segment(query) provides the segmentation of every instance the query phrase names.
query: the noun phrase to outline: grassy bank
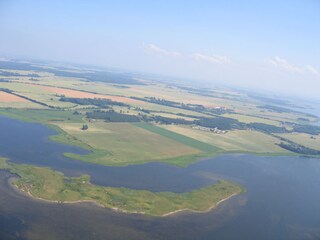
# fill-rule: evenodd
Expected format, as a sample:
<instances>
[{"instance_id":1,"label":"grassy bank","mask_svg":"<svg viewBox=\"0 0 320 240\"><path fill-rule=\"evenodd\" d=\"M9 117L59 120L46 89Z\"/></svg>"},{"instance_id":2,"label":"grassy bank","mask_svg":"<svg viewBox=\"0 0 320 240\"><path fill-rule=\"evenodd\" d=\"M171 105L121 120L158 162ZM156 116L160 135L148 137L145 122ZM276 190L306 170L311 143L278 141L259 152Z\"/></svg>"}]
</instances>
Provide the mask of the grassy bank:
<instances>
[{"instance_id":1,"label":"grassy bank","mask_svg":"<svg viewBox=\"0 0 320 240\"><path fill-rule=\"evenodd\" d=\"M164 216L184 210L198 211L201 212L207 211L215 207L219 202L243 191L242 187L236 184L226 181L221 180L216 184L186 193L158 192L154 192L142 190L135 190L124 188L103 187L91 184L89 177L85 175L77 178L72 178L66 177L61 173L52 170L48 168L8 163L6 159L0 157L0 168L8 170L20 176L18 180L14 182L15 186L34 197L45 200L59 202L68 202L91 201L95 202L102 206L123 212L145 214L153 216Z\"/></svg>"}]
</instances>

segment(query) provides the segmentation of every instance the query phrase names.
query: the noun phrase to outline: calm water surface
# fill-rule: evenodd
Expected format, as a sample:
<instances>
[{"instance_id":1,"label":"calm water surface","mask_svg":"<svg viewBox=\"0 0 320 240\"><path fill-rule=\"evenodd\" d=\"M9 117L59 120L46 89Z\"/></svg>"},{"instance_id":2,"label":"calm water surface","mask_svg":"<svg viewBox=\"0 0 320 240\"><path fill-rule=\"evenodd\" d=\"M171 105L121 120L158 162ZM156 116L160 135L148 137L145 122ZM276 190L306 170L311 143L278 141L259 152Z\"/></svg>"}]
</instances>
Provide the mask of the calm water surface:
<instances>
[{"instance_id":1,"label":"calm water surface","mask_svg":"<svg viewBox=\"0 0 320 240\"><path fill-rule=\"evenodd\" d=\"M259 157L251 155L226 155L198 162L185 169L173 167L165 164L153 163L140 165L132 167L104 167L84 164L63 157L62 152L86 153L79 149L50 142L47 137L54 132L41 125L25 123L0 117L0 126L3 132L0 138L0 155L9 157L16 162L30 163L45 166L50 166L71 176L87 173L93 178L95 174L101 175L95 181L99 184L107 184L104 179L108 179L119 175L118 180L110 183L114 186L129 186L137 189L144 188L155 190L170 189L176 191L183 191L214 182L216 178L221 178L231 179L242 184L247 188L247 192L231 199L215 210L205 214L184 213L164 218L155 218L131 214L121 214L86 203L78 204L54 204L33 200L14 191L8 184L10 174L4 171L0 171L0 239L185 239L320 239L320 159L292 157ZM27 144L20 148L25 140ZM162 173L166 179L161 178ZM9 136L20 136L15 138ZM32 132L27 131L32 128Z\"/></svg>"}]
</instances>

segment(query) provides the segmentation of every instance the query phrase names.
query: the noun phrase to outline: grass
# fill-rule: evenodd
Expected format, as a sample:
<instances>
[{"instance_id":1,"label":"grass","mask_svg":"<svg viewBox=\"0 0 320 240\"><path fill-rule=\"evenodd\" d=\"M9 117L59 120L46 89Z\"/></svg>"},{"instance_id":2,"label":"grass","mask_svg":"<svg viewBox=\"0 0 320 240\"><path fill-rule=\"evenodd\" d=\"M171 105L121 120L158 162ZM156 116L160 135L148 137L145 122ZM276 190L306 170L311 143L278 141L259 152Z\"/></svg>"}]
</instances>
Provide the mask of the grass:
<instances>
[{"instance_id":1,"label":"grass","mask_svg":"<svg viewBox=\"0 0 320 240\"><path fill-rule=\"evenodd\" d=\"M77 145L84 146L84 145L89 146L89 149L94 150L92 154L86 155L67 154L67 156L79 159L80 160L106 165L126 165L132 163L137 163L149 161L154 161L197 154L201 153L201 149L191 144L186 144L171 137L161 135L157 133L141 128L129 123L109 123L98 121L88 123L89 129L85 131L81 130L82 124L74 123L57 122L54 124L63 130L62 134L55 137L53 139L64 143L72 141Z\"/></svg>"},{"instance_id":2,"label":"grass","mask_svg":"<svg viewBox=\"0 0 320 240\"><path fill-rule=\"evenodd\" d=\"M189 146L200 150L204 152L218 152L220 149L216 147L206 143L189 137L172 131L170 131L161 127L149 124L143 123L136 123L135 125L139 127L155 133L168 138L173 139L176 141ZM169 125L172 126L177 126L175 125Z\"/></svg>"},{"instance_id":3,"label":"grass","mask_svg":"<svg viewBox=\"0 0 320 240\"><path fill-rule=\"evenodd\" d=\"M135 190L124 188L103 187L91 184L89 176L85 175L75 178L66 177L61 173L48 168L17 164L7 163L6 159L0 157L0 168L7 169L21 177L14 183L20 190L30 194L33 197L51 201L64 202L93 201L105 207L128 213L136 213L145 214L153 216L164 216L177 211L186 210L204 212L216 207L219 202L243 191L242 187L236 184L222 180L216 184L189 192L182 193L162 192L154 192L142 190Z\"/></svg>"}]
</instances>

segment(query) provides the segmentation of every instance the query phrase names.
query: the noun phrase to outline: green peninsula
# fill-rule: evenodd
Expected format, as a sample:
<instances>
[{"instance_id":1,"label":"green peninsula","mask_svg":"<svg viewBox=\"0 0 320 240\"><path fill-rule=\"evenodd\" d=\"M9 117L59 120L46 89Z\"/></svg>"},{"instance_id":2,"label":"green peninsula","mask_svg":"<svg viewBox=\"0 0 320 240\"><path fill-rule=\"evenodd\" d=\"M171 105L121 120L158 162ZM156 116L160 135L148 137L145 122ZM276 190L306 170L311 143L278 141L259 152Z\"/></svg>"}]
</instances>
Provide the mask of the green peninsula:
<instances>
[{"instance_id":1,"label":"green peninsula","mask_svg":"<svg viewBox=\"0 0 320 240\"><path fill-rule=\"evenodd\" d=\"M85 175L76 178L66 177L61 173L48 168L10 163L5 158L0 158L0 169L6 169L20 177L12 183L17 188L35 198L55 202L67 203L91 201L96 203L104 207L113 209L121 212L145 214L153 216L166 216L181 211L187 210L200 212L204 212L214 208L222 201L242 192L243 188L236 184L222 180L216 184L189 192L182 193L162 192L154 192L142 190L136 190L124 188L104 187L91 184L89 176Z\"/></svg>"}]
</instances>

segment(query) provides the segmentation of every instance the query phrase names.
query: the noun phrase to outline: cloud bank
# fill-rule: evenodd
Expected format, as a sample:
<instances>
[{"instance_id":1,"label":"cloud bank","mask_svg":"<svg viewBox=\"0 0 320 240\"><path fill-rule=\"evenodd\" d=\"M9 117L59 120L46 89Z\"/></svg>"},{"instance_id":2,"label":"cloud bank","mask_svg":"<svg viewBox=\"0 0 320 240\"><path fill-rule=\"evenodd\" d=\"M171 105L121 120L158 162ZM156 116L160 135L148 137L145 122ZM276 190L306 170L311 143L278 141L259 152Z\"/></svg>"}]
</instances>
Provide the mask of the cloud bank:
<instances>
[{"instance_id":1,"label":"cloud bank","mask_svg":"<svg viewBox=\"0 0 320 240\"><path fill-rule=\"evenodd\" d=\"M290 63L285 59L284 59L277 56L276 57L269 59L266 60L266 63L268 63L275 67L276 68L281 70L284 71L293 73L304 74L308 73L319 77L320 75L319 71L314 67L310 65L300 66L295 65Z\"/></svg>"}]
</instances>

